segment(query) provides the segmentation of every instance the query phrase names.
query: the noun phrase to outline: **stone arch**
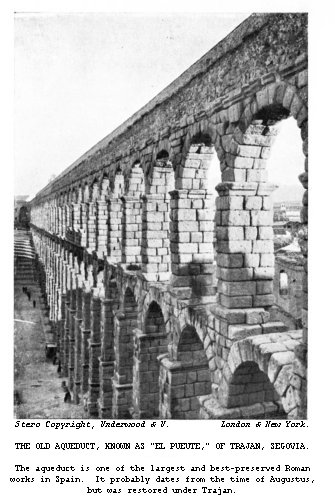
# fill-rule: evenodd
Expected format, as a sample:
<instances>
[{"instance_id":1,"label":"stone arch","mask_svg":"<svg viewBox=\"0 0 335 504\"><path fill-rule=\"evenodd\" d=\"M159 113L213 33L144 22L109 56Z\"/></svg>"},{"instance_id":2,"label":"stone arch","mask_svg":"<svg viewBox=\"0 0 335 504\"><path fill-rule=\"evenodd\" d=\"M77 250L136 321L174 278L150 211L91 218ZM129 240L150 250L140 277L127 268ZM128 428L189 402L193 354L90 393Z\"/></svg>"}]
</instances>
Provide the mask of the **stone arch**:
<instances>
[{"instance_id":1,"label":"stone arch","mask_svg":"<svg viewBox=\"0 0 335 504\"><path fill-rule=\"evenodd\" d=\"M168 163L170 155L168 151L164 149L160 149L156 156L156 162L161 162L164 167L167 161Z\"/></svg>"},{"instance_id":2,"label":"stone arch","mask_svg":"<svg viewBox=\"0 0 335 504\"><path fill-rule=\"evenodd\" d=\"M276 123L290 116L294 117L301 131L303 152L307 157L307 144L308 116L307 105L299 94L296 87L281 81L265 86L257 91L251 101L245 105L240 117L236 116L236 121L230 124L231 133L223 142L226 146L224 160L222 168L222 180L240 182L244 181L251 182L265 182L259 178L260 173L254 172L266 168L266 161L269 156L271 147L277 134Z\"/></svg>"},{"instance_id":3,"label":"stone arch","mask_svg":"<svg viewBox=\"0 0 335 504\"><path fill-rule=\"evenodd\" d=\"M97 268L95 270L95 282L96 286L105 289L104 276L104 268L100 265L98 264Z\"/></svg>"},{"instance_id":4,"label":"stone arch","mask_svg":"<svg viewBox=\"0 0 335 504\"><path fill-rule=\"evenodd\" d=\"M238 366L235 371L230 382L228 392L228 399L227 408L240 408L242 411L241 415L245 418L246 414L251 418L257 418L267 416L276 417L285 417L281 405L280 397L265 373L261 371L258 365L252 361L245 361ZM257 406L261 404L264 408Z\"/></svg>"},{"instance_id":5,"label":"stone arch","mask_svg":"<svg viewBox=\"0 0 335 504\"><path fill-rule=\"evenodd\" d=\"M120 309L121 303L120 295L118 287L117 281L115 278L111 278L106 286L106 298L107 296L112 300L113 306L113 310L116 311Z\"/></svg>"},{"instance_id":6,"label":"stone arch","mask_svg":"<svg viewBox=\"0 0 335 504\"><path fill-rule=\"evenodd\" d=\"M28 227L29 226L30 218L30 210L28 206L26 205L22 205L19 210L18 215L18 224L24 227Z\"/></svg>"},{"instance_id":7,"label":"stone arch","mask_svg":"<svg viewBox=\"0 0 335 504\"><path fill-rule=\"evenodd\" d=\"M199 335L194 326L186 324L182 330L178 341L176 359L185 362L198 362L202 363L207 362L207 358L203 346L203 344Z\"/></svg>"},{"instance_id":8,"label":"stone arch","mask_svg":"<svg viewBox=\"0 0 335 504\"><path fill-rule=\"evenodd\" d=\"M158 357L167 352L167 336L165 328L165 322L162 310L156 300L151 302L144 316L143 332L138 330L134 332L134 358L133 391L133 403L135 416L142 418L155 418L159 416L159 364Z\"/></svg>"},{"instance_id":9,"label":"stone arch","mask_svg":"<svg viewBox=\"0 0 335 504\"><path fill-rule=\"evenodd\" d=\"M159 149L155 148L151 156L152 160L147 163L147 168L145 171L144 184L145 194L163 194L168 196L169 191L173 190L174 186L173 167L170 158L170 150L168 150L169 145L163 143L164 147L168 149L163 148Z\"/></svg>"},{"instance_id":10,"label":"stone arch","mask_svg":"<svg viewBox=\"0 0 335 504\"><path fill-rule=\"evenodd\" d=\"M141 283L137 281L137 276L133 275L125 276L122 275L117 278L120 286L119 290L123 294L121 295L122 301L121 305L126 297L126 291L131 292L138 307L137 312L142 308L141 297L142 293L141 288Z\"/></svg>"},{"instance_id":11,"label":"stone arch","mask_svg":"<svg viewBox=\"0 0 335 504\"><path fill-rule=\"evenodd\" d=\"M135 265L138 270L137 264L141 263L142 222L142 202L141 197L144 190L144 177L142 168L137 160L134 165L131 169L125 184L125 195L121 198L123 203L121 224L122 228L121 247L121 261L131 268Z\"/></svg>"},{"instance_id":12,"label":"stone arch","mask_svg":"<svg viewBox=\"0 0 335 504\"><path fill-rule=\"evenodd\" d=\"M300 380L298 370L302 368L297 363L295 352L300 347L302 339L301 331L290 331L286 333L277 333L248 337L235 343L231 348L228 358L228 365L231 374L228 379L228 386L227 403L229 407L237 406L237 401L241 404L237 407L252 406L259 417L267 413L278 415L283 415L282 410L286 415L293 416L299 409L301 402L299 386ZM236 370L243 371L238 373L238 377L245 375L242 380L248 388L230 388L230 385L242 385L240 378L236 381ZM259 383L263 383L263 389L255 385L253 390L252 383ZM245 403L242 405L243 399L239 394L244 394ZM254 396L248 397L254 391L258 393ZM238 399L231 398L238 394ZM258 374L258 379L254 376Z\"/></svg>"},{"instance_id":13,"label":"stone arch","mask_svg":"<svg viewBox=\"0 0 335 504\"><path fill-rule=\"evenodd\" d=\"M119 418L130 418L131 416L133 389L134 342L134 331L137 327L138 307L133 290L129 287L125 287L120 311L116 313L114 321L114 351L115 359L113 385L113 416Z\"/></svg>"},{"instance_id":14,"label":"stone arch","mask_svg":"<svg viewBox=\"0 0 335 504\"><path fill-rule=\"evenodd\" d=\"M129 286L126 286L124 292L122 302L122 309L124 313L128 313L133 314L135 310L137 314L137 303L134 292L133 291Z\"/></svg>"},{"instance_id":15,"label":"stone arch","mask_svg":"<svg viewBox=\"0 0 335 504\"><path fill-rule=\"evenodd\" d=\"M67 193L67 200L69 205L73 203L74 202L75 192L74 187L70 186L70 187Z\"/></svg>"},{"instance_id":16,"label":"stone arch","mask_svg":"<svg viewBox=\"0 0 335 504\"><path fill-rule=\"evenodd\" d=\"M87 281L90 286L93 287L94 285L94 271L93 264L90 262L85 261L85 281Z\"/></svg>"},{"instance_id":17,"label":"stone arch","mask_svg":"<svg viewBox=\"0 0 335 504\"><path fill-rule=\"evenodd\" d=\"M85 181L83 187L83 201L84 203L88 203L90 198L90 190L89 186L88 181Z\"/></svg>"},{"instance_id":18,"label":"stone arch","mask_svg":"<svg viewBox=\"0 0 335 504\"><path fill-rule=\"evenodd\" d=\"M156 162L165 164L168 162L172 162L172 156L173 150L169 138L165 138L153 145L152 151L148 159L148 162L146 166L146 170L144 171L146 179L152 177L151 172L153 167L156 166Z\"/></svg>"},{"instance_id":19,"label":"stone arch","mask_svg":"<svg viewBox=\"0 0 335 504\"><path fill-rule=\"evenodd\" d=\"M172 319L171 323L169 325L169 330L171 333L170 341L171 345L170 350L170 356L172 360L178 360L178 349L181 337L182 334L186 327L193 327L204 349L207 359L209 363L211 372L215 371L216 367L215 360L215 332L207 326L207 317L203 317L204 313L200 310L194 310L191 308L186 308L178 311Z\"/></svg>"},{"instance_id":20,"label":"stone arch","mask_svg":"<svg viewBox=\"0 0 335 504\"><path fill-rule=\"evenodd\" d=\"M168 154L170 159L170 157L172 152L172 148L170 139L168 138L164 138L155 144L152 153L152 159L153 161L158 158L159 158L159 153L163 152L161 151L166 151Z\"/></svg>"},{"instance_id":21,"label":"stone arch","mask_svg":"<svg viewBox=\"0 0 335 504\"><path fill-rule=\"evenodd\" d=\"M144 179L143 168L142 170L140 159L136 159L132 164L132 166L125 180L125 195L130 196L139 196L139 197L143 194L144 190Z\"/></svg>"},{"instance_id":22,"label":"stone arch","mask_svg":"<svg viewBox=\"0 0 335 504\"><path fill-rule=\"evenodd\" d=\"M145 193L142 197L142 227L141 256L142 268L143 274L148 281L168 281L170 278L170 244L169 234L170 208L170 196L169 191L173 189L173 171L171 162L169 160L169 153L165 150L160 150L153 161L151 169L145 178Z\"/></svg>"},{"instance_id":23,"label":"stone arch","mask_svg":"<svg viewBox=\"0 0 335 504\"><path fill-rule=\"evenodd\" d=\"M288 280L288 276L286 272L282 269L279 273L279 295L284 296L286 296L288 293L288 287L289 289Z\"/></svg>"},{"instance_id":24,"label":"stone arch","mask_svg":"<svg viewBox=\"0 0 335 504\"><path fill-rule=\"evenodd\" d=\"M74 187L75 194L75 198L73 202L77 204L78 204L82 203L83 199L83 189L81 185L79 185Z\"/></svg>"},{"instance_id":25,"label":"stone arch","mask_svg":"<svg viewBox=\"0 0 335 504\"><path fill-rule=\"evenodd\" d=\"M124 184L125 186L124 176L120 167L117 167L115 170L111 185L111 193L113 198L117 198L121 197L124 193Z\"/></svg>"},{"instance_id":26,"label":"stone arch","mask_svg":"<svg viewBox=\"0 0 335 504\"><path fill-rule=\"evenodd\" d=\"M70 210L71 200L71 195L72 191L69 189L63 192L62 199L62 236L66 236L67 229L71 226L71 214Z\"/></svg>"},{"instance_id":27,"label":"stone arch","mask_svg":"<svg viewBox=\"0 0 335 504\"><path fill-rule=\"evenodd\" d=\"M259 89L245 106L240 101L228 109L230 122L227 132L221 140L225 148L225 154L221 165L223 183L218 185L217 214L219 225L217 231L220 266L217 271L218 283L218 299L220 304L227 308L248 307L257 307L267 309L274 303L273 288L274 267L271 193L276 187L272 184L267 183L267 175L266 166L272 145L277 133L276 123L292 115L297 120L297 124L300 128L303 141L303 150L307 155L307 108L297 88L284 82L276 82ZM307 198L303 198L302 224L307 224ZM298 177L307 189L307 174ZM307 232L302 238L307 252ZM244 269L239 272L235 269L239 267Z\"/></svg>"},{"instance_id":28,"label":"stone arch","mask_svg":"<svg viewBox=\"0 0 335 504\"><path fill-rule=\"evenodd\" d=\"M99 199L100 194L100 190L99 181L96 177L92 182L90 186L90 199L92 202L97 200L98 199Z\"/></svg>"},{"instance_id":29,"label":"stone arch","mask_svg":"<svg viewBox=\"0 0 335 504\"><path fill-rule=\"evenodd\" d=\"M199 125L190 129L183 151L183 160L176 170L176 190L170 192L171 198L171 220L170 225L172 284L177 287L190 287L190 298L196 300L203 301L215 295L216 291L215 285L214 244L214 220L215 212L211 195L207 188L207 179L209 167L216 150L214 141L217 137L215 130L201 129Z\"/></svg>"},{"instance_id":30,"label":"stone arch","mask_svg":"<svg viewBox=\"0 0 335 504\"><path fill-rule=\"evenodd\" d=\"M147 334L165 334L165 323L162 310L159 305L156 301L152 301L149 306L144 318L143 331Z\"/></svg>"},{"instance_id":31,"label":"stone arch","mask_svg":"<svg viewBox=\"0 0 335 504\"><path fill-rule=\"evenodd\" d=\"M176 189L189 189L202 190L207 189L208 185L207 178L208 169L214 154L216 152L220 160L222 150L217 132L213 126L203 125L203 129L198 123L188 131L185 138L182 151L182 156L180 165L176 168L175 176L176 180L175 185Z\"/></svg>"},{"instance_id":32,"label":"stone arch","mask_svg":"<svg viewBox=\"0 0 335 504\"><path fill-rule=\"evenodd\" d=\"M110 182L109 175L105 172L102 176L99 183L99 190L100 196L102 199L106 199L109 195L110 191Z\"/></svg>"},{"instance_id":33,"label":"stone arch","mask_svg":"<svg viewBox=\"0 0 335 504\"><path fill-rule=\"evenodd\" d=\"M211 392L211 378L208 361L203 345L194 326L186 325L181 332L177 348L177 360L171 363L167 369L161 368L160 399L161 402L160 409L163 413L165 409L169 409L172 418L189 419L194 419L199 417L199 412L200 408L199 397L210 394Z\"/></svg>"}]
</instances>

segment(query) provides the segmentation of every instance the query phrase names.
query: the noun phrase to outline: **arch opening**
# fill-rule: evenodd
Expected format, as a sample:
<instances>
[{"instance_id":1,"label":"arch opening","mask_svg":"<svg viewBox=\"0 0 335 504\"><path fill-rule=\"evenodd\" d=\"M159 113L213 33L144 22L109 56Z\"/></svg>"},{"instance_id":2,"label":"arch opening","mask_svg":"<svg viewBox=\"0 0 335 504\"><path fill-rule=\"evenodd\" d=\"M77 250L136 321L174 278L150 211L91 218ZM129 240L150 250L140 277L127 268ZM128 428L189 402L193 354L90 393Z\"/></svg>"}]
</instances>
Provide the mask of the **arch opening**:
<instances>
[{"instance_id":1,"label":"arch opening","mask_svg":"<svg viewBox=\"0 0 335 504\"><path fill-rule=\"evenodd\" d=\"M115 361L114 365L113 410L113 415L118 418L130 418L132 407L133 383L134 345L134 331L137 326L138 305L132 291L128 286L123 297L121 312L117 312L114 323L114 349Z\"/></svg>"},{"instance_id":2,"label":"arch opening","mask_svg":"<svg viewBox=\"0 0 335 504\"><path fill-rule=\"evenodd\" d=\"M239 365L236 369L231 380L229 387L227 404L228 408L241 408L243 417L254 418L286 418L286 415L282 407L281 398L274 388L266 374L260 370L259 366L254 361L246 361ZM253 411L249 408L255 405L262 406Z\"/></svg>"},{"instance_id":3,"label":"arch opening","mask_svg":"<svg viewBox=\"0 0 335 504\"><path fill-rule=\"evenodd\" d=\"M144 328L144 332L147 334L161 334L165 335L165 324L163 314L161 309L159 305L154 301L152 301L148 309L145 319Z\"/></svg>"},{"instance_id":4,"label":"arch opening","mask_svg":"<svg viewBox=\"0 0 335 504\"><path fill-rule=\"evenodd\" d=\"M20 228L29 228L30 216L29 208L26 206L21 206L18 213L17 223Z\"/></svg>"},{"instance_id":5,"label":"arch opening","mask_svg":"<svg viewBox=\"0 0 335 504\"><path fill-rule=\"evenodd\" d=\"M279 121L276 125L276 139L271 148L267 165L267 169L269 181L277 186L271 197L271 202L273 209L274 271L274 298L275 303L271 310L273 316L284 323L290 329L301 329L302 311L302 297L301 297L303 282L304 257L300 246L299 233L305 229L304 204L307 200L304 194L304 189L300 181L300 175L304 171L305 157L302 148L301 132L295 119L291 116ZM294 293L290 284L293 278L296 282Z\"/></svg>"},{"instance_id":6,"label":"arch opening","mask_svg":"<svg viewBox=\"0 0 335 504\"><path fill-rule=\"evenodd\" d=\"M281 233L286 236L289 232L282 223L274 222L274 198L278 200L277 182L281 181L282 189L281 193L291 201L291 194L302 194L300 173L303 171L304 157L301 146L298 124L290 115L290 111L281 105L272 105L262 108L252 119L247 121L250 108L246 108L246 114L235 129L233 138L229 143L229 150L226 154L222 173L223 181L243 182L245 190L241 197L234 199L234 188L229 193L232 200L223 199L225 194L224 188L219 188L220 196L219 202L229 211L221 214L221 225L218 231L221 269L218 268L218 288L220 302L226 307L256 307L272 310L275 301L274 282L277 259L277 236ZM298 209L293 205L294 213L303 219L302 225L305 225L307 197L305 193L303 199L298 204ZM298 239L292 239L288 250L281 252L292 254L300 253ZM243 280L249 295L243 299L237 283L229 283ZM235 252L241 255L235 259L240 262L235 264L227 253ZM273 320L281 321L280 316L273 313ZM234 210L233 205L242 210L241 214ZM283 242L278 248L284 249ZM239 273L238 267L244 268Z\"/></svg>"},{"instance_id":7,"label":"arch opening","mask_svg":"<svg viewBox=\"0 0 335 504\"><path fill-rule=\"evenodd\" d=\"M161 308L155 301L152 301L145 316L144 327L144 332L135 332L134 376L133 391L133 403L136 417L145 418L159 418L159 372L160 372L158 356L167 353L167 337L164 318Z\"/></svg>"},{"instance_id":8,"label":"arch opening","mask_svg":"<svg viewBox=\"0 0 335 504\"><path fill-rule=\"evenodd\" d=\"M215 214L215 186L221 181L220 164L214 144L209 134L200 132L192 138L185 148L184 160L176 171L176 191L172 192L171 252L172 262L173 284L182 287L191 287L190 297L203 301L210 300L216 293L215 259L216 251Z\"/></svg>"},{"instance_id":9,"label":"arch opening","mask_svg":"<svg viewBox=\"0 0 335 504\"><path fill-rule=\"evenodd\" d=\"M177 361L179 365L176 373L172 374L171 379L171 414L172 418L187 419L194 419L199 418L199 414L200 406L199 397L210 394L211 392L211 379L208 360L201 341L198 334L193 326L186 326L182 332L180 338L177 348Z\"/></svg>"},{"instance_id":10,"label":"arch opening","mask_svg":"<svg viewBox=\"0 0 335 504\"><path fill-rule=\"evenodd\" d=\"M162 149L164 150L159 151L156 157L156 164L159 163L158 166L166 166L166 165L169 161L169 154L166 150Z\"/></svg>"},{"instance_id":11,"label":"arch opening","mask_svg":"<svg viewBox=\"0 0 335 504\"><path fill-rule=\"evenodd\" d=\"M283 270L280 271L279 284L279 294L282 296L286 296L288 293L288 277L287 273Z\"/></svg>"}]
</instances>

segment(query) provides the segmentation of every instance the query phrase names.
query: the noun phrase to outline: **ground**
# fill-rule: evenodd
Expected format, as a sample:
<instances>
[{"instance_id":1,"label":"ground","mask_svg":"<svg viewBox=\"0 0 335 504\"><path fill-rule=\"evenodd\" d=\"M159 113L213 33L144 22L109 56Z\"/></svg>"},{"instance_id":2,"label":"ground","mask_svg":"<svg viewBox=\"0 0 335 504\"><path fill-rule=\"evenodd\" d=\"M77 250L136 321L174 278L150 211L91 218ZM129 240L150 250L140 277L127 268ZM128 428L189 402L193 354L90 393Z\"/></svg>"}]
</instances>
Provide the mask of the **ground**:
<instances>
[{"instance_id":1,"label":"ground","mask_svg":"<svg viewBox=\"0 0 335 504\"><path fill-rule=\"evenodd\" d=\"M64 392L61 385L64 378L60 378L57 373L57 365L46 359L45 350L45 341L51 336L49 324L38 284L28 286L31 293L31 301L22 290L23 285L16 285L14 295L14 377L15 402L21 403L14 405L14 417L19 418L83 418L82 407L64 403ZM36 308L33 307L33 300L36 300Z\"/></svg>"}]
</instances>

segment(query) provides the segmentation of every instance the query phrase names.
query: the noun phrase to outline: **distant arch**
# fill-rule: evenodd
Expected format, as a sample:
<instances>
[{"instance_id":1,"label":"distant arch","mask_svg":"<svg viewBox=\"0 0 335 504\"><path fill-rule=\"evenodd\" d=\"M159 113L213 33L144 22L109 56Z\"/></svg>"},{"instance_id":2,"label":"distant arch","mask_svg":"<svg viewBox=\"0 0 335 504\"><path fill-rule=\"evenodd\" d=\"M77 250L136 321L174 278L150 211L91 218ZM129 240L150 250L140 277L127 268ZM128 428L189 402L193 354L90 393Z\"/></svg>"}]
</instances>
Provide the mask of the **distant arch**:
<instances>
[{"instance_id":1,"label":"distant arch","mask_svg":"<svg viewBox=\"0 0 335 504\"><path fill-rule=\"evenodd\" d=\"M211 377L207 357L201 341L194 327L186 324L181 333L177 349L177 361L179 365L176 369L181 378L176 383L174 388L174 372L172 375L171 404L171 412L172 418L189 419L194 419L199 417L200 406L199 397L210 394L211 392ZM180 391L176 394L175 387L179 387Z\"/></svg>"}]
</instances>

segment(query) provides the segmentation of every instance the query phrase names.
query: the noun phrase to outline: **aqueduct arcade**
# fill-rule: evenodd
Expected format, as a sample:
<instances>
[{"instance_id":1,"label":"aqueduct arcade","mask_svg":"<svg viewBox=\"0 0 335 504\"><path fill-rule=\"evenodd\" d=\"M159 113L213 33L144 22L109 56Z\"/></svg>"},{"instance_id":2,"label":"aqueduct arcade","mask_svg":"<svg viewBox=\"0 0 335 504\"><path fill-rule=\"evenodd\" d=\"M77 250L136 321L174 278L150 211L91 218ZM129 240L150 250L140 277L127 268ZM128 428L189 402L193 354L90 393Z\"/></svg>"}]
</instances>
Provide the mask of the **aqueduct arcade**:
<instances>
[{"instance_id":1,"label":"aqueduct arcade","mask_svg":"<svg viewBox=\"0 0 335 504\"><path fill-rule=\"evenodd\" d=\"M83 404L92 418L217 418L306 417L307 275L307 16L303 14L257 14L250 17L156 97L39 192L31 203L31 228L61 364L61 370L77 403ZM293 116L301 133L301 146L306 157L305 170L299 178L305 189L301 219L304 225L299 238L304 257L303 330L289 332L284 324L272 318L274 265L271 194L276 188L267 181L267 161L277 134L277 123ZM221 181L217 186L215 210L208 186L208 169L215 153L220 161Z\"/></svg>"}]
</instances>

